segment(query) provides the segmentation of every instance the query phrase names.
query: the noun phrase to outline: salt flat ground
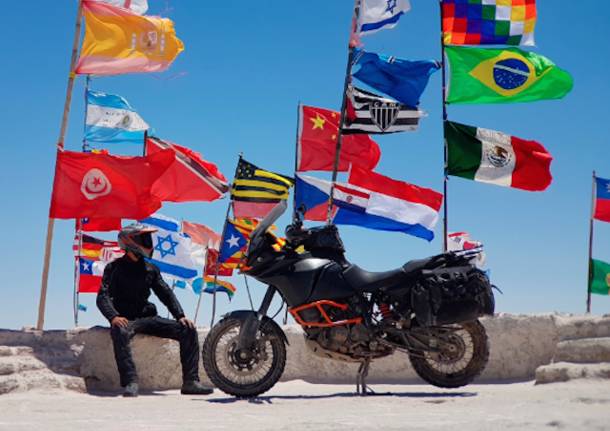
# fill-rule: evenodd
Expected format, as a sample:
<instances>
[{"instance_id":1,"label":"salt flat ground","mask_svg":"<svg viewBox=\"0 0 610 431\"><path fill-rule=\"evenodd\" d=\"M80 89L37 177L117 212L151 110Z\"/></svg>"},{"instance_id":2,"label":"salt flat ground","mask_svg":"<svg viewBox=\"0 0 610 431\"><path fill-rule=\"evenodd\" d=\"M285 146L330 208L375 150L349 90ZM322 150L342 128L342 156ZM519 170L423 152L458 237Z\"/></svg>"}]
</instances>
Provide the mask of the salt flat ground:
<instances>
[{"instance_id":1,"label":"salt flat ground","mask_svg":"<svg viewBox=\"0 0 610 431\"><path fill-rule=\"evenodd\" d=\"M177 390L144 394L136 399L124 399L113 394L92 395L69 392L24 392L0 396L0 430L148 430L306 430L528 430L610 430L610 383L606 381L581 381L534 386L533 382L509 384L473 385L454 390L445 390L425 385L373 385L378 394L364 398L353 395L354 386L310 384L300 381L281 383L268 393L255 400L237 400L219 392L207 397L181 396Z\"/></svg>"}]
</instances>

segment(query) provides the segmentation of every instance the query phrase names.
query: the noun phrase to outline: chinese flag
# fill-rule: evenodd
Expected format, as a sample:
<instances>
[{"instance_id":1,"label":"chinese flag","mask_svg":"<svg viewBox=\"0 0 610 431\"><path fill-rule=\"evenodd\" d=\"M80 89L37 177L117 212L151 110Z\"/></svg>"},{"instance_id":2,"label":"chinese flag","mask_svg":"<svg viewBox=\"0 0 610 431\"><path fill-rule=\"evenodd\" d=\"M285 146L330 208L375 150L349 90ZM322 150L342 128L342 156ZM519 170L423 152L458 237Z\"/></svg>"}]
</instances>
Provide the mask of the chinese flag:
<instances>
[{"instance_id":1,"label":"chinese flag","mask_svg":"<svg viewBox=\"0 0 610 431\"><path fill-rule=\"evenodd\" d=\"M145 157L125 157L106 154L85 153L65 151L58 152L50 211L50 217L63 219L78 218L122 218L141 219L147 217L161 207L161 200L151 192L153 185L174 161L175 155L170 149Z\"/></svg>"},{"instance_id":2,"label":"chinese flag","mask_svg":"<svg viewBox=\"0 0 610 431\"><path fill-rule=\"evenodd\" d=\"M168 149L175 152L175 161L153 187L153 193L163 201L179 202L196 201L210 202L221 198L229 189L227 181L216 165L203 159L200 154L186 147L156 138L148 137L146 143L146 154L150 155Z\"/></svg>"},{"instance_id":3,"label":"chinese flag","mask_svg":"<svg viewBox=\"0 0 610 431\"><path fill-rule=\"evenodd\" d=\"M301 121L297 152L297 171L309 171L313 170L324 171L332 171L334 166L338 129L339 131L340 113L325 109L307 106L301 106ZM341 152L339 162L338 171L343 172L348 171L350 164L369 170L373 170L379 161L381 152L377 144L367 135L343 135Z\"/></svg>"}]
</instances>

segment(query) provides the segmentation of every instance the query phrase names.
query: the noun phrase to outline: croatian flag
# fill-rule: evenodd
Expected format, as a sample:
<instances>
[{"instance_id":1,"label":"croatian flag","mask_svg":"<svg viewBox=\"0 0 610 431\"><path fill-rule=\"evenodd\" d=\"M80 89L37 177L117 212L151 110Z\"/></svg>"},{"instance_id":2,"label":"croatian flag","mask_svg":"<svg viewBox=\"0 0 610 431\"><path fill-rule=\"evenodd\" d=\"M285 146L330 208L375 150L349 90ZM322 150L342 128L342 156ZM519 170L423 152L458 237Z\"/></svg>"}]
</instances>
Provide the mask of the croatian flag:
<instances>
[{"instance_id":1,"label":"croatian flag","mask_svg":"<svg viewBox=\"0 0 610 431\"><path fill-rule=\"evenodd\" d=\"M596 182L596 198L595 207L594 218L601 221L610 222L610 180L601 178L595 178Z\"/></svg>"},{"instance_id":2,"label":"croatian flag","mask_svg":"<svg viewBox=\"0 0 610 431\"><path fill-rule=\"evenodd\" d=\"M360 35L365 35L370 34L382 29L389 29L394 27L404 13L410 10L410 5L409 0L362 0L360 8L358 27Z\"/></svg>"},{"instance_id":3,"label":"croatian flag","mask_svg":"<svg viewBox=\"0 0 610 431\"><path fill-rule=\"evenodd\" d=\"M198 276L199 272L202 272L205 262L205 249L203 246L193 243L189 237L181 232L179 221L170 218L156 213L141 221L141 223L157 229L157 232L152 234L153 246L153 253L149 261L157 266L162 274L169 277L171 281L176 278L188 281Z\"/></svg>"},{"instance_id":4,"label":"croatian flag","mask_svg":"<svg viewBox=\"0 0 610 431\"><path fill-rule=\"evenodd\" d=\"M92 143L108 144L119 143L134 143L143 144L144 140L144 132L148 130L149 126L134 110L125 99L120 96L92 91L87 91L87 106L85 136L86 141Z\"/></svg>"},{"instance_id":5,"label":"croatian flag","mask_svg":"<svg viewBox=\"0 0 610 431\"><path fill-rule=\"evenodd\" d=\"M333 223L341 225L355 225L377 230L401 232L431 241L434 237L433 231L439 217L438 213L442 202L442 194L435 191L392 179L376 173L359 168L352 167L348 184L336 184L334 195L334 211L332 217ZM330 182L298 174L296 188L296 206L304 205L307 210L304 217L308 220L321 221L325 220L331 184Z\"/></svg>"}]
</instances>

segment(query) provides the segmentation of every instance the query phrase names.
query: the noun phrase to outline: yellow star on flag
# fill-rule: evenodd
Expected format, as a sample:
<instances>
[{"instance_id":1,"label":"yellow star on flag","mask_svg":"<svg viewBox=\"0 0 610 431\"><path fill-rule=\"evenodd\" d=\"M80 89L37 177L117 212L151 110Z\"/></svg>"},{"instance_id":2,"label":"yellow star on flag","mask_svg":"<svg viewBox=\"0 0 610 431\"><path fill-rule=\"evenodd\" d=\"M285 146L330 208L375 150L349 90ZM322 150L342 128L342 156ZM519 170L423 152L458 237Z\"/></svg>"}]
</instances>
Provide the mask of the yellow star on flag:
<instances>
[{"instance_id":1,"label":"yellow star on flag","mask_svg":"<svg viewBox=\"0 0 610 431\"><path fill-rule=\"evenodd\" d=\"M313 122L313 126L312 130L319 129L324 130L324 125L326 120L322 118L317 114L316 113L316 118L311 118L312 124Z\"/></svg>"}]
</instances>

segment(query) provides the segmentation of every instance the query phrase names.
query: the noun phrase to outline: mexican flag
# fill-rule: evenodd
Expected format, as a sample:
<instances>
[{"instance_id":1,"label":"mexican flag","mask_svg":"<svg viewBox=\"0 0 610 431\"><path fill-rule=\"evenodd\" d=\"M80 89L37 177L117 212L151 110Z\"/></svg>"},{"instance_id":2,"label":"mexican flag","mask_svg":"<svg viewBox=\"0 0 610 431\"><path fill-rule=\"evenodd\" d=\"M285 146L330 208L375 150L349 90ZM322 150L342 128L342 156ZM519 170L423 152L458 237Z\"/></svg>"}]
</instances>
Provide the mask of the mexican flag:
<instances>
[{"instance_id":1,"label":"mexican flag","mask_svg":"<svg viewBox=\"0 0 610 431\"><path fill-rule=\"evenodd\" d=\"M590 292L594 294L606 295L610 295L610 264L596 259L591 259L591 276L589 286Z\"/></svg>"},{"instance_id":2,"label":"mexican flag","mask_svg":"<svg viewBox=\"0 0 610 431\"><path fill-rule=\"evenodd\" d=\"M496 131L445 121L444 126L445 139L448 152L448 174L482 182L532 191L541 191L546 189L553 180L549 169L553 158L539 142L525 140Z\"/></svg>"}]
</instances>

